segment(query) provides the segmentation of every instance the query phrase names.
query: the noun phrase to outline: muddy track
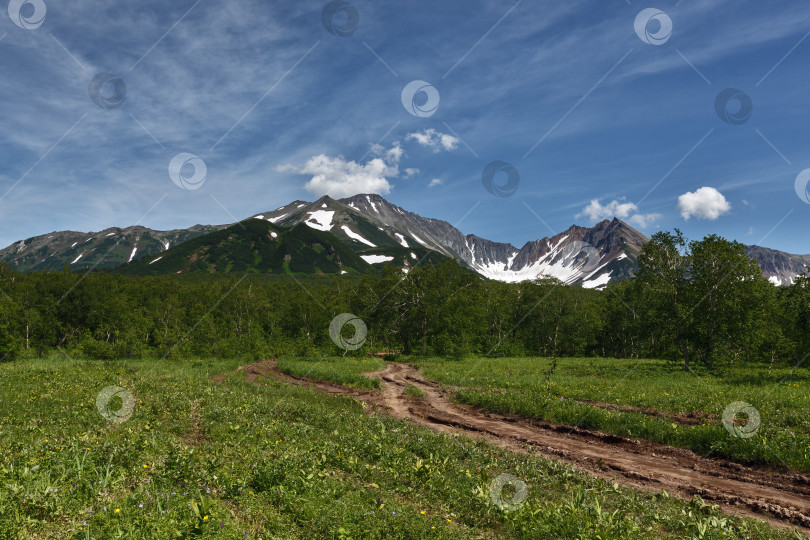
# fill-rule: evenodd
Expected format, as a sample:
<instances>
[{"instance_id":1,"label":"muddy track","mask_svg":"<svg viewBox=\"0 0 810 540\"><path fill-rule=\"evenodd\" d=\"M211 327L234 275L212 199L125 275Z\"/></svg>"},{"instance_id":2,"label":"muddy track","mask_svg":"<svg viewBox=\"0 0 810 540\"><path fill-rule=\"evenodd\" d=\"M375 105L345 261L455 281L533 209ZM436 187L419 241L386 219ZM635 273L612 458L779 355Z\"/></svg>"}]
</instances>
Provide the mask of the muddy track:
<instances>
[{"instance_id":1,"label":"muddy track","mask_svg":"<svg viewBox=\"0 0 810 540\"><path fill-rule=\"evenodd\" d=\"M786 473L763 468L743 466L732 462L703 458L690 451L641 440L606 434L596 431L490 413L474 408L451 403L447 395L436 382L425 379L415 366L404 364L388 364L385 370L368 375L380 378L383 387L378 391L364 391L288 375L278 370L272 360L258 364L262 368L245 367L249 374L259 372L263 375L271 371L293 384L312 386L320 391L351 396L381 407L391 415L445 433L463 432L484 437L497 445L510 450L525 452L530 449L583 468L595 475L646 490L659 492L663 489L672 494L684 496L699 495L705 500L718 504L728 512L765 519L775 526L783 528L793 524L810 532L810 475ZM408 386L415 386L423 392L423 398L414 398L403 393Z\"/></svg>"}]
</instances>

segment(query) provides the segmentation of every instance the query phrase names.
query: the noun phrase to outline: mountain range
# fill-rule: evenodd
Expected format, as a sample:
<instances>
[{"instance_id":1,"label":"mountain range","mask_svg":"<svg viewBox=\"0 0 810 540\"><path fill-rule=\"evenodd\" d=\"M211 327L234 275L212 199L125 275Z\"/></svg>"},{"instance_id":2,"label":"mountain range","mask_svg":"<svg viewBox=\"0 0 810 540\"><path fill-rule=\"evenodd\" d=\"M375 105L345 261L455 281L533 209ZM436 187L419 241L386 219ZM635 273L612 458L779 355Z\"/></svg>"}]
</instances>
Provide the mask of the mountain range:
<instances>
[{"instance_id":1,"label":"mountain range","mask_svg":"<svg viewBox=\"0 0 810 540\"><path fill-rule=\"evenodd\" d=\"M98 233L56 232L23 240L0 250L0 260L23 272L62 269L66 263L74 270L111 269L130 275L146 275L197 272L227 272L344 274L361 273L376 265L396 265L406 272L418 264L434 264L444 258L453 258L488 279L512 282L547 276L589 288L602 288L609 282L633 277L637 254L649 238L619 219L605 220L589 228L575 225L552 237L531 241L520 248L462 232L447 222L414 214L372 193L336 200L326 196L314 202L295 201L271 211L260 213L234 225L201 225L170 231L157 231L139 226L107 229ZM777 285L789 285L810 263L810 255L794 255L758 246L749 246L748 254L759 261L764 276Z\"/></svg>"}]
</instances>

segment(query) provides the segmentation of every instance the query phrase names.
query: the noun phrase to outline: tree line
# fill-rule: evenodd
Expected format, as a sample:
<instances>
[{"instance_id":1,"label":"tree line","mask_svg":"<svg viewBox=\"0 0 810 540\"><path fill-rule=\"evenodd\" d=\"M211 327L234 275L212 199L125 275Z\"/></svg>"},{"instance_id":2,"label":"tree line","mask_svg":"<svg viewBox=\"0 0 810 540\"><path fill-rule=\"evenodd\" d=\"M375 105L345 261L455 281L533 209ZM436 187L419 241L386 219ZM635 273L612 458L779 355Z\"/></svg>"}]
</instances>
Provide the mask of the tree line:
<instances>
[{"instance_id":1,"label":"tree line","mask_svg":"<svg viewBox=\"0 0 810 540\"><path fill-rule=\"evenodd\" d=\"M406 275L392 266L354 279L294 276L283 280L250 274L131 277L105 272L82 274L55 271L21 274L0 266L0 357L9 362L21 355L44 355L57 348L67 354L103 359L130 357L211 356L259 359L276 355L359 354L375 350L399 350L406 354L460 357L467 355L516 356L595 356L667 358L688 368L697 363L713 369L726 362L800 362L810 351L810 278L805 274L789 287L776 287L763 278L758 265L745 254L745 246L713 235L690 243L677 231L656 233L638 255L639 267L635 279L612 284L600 291L565 285L554 279L509 284L485 280L453 260L415 268ZM366 346L355 352L342 351L328 336L331 319L344 312L353 313L365 322L368 330Z\"/></svg>"}]
</instances>

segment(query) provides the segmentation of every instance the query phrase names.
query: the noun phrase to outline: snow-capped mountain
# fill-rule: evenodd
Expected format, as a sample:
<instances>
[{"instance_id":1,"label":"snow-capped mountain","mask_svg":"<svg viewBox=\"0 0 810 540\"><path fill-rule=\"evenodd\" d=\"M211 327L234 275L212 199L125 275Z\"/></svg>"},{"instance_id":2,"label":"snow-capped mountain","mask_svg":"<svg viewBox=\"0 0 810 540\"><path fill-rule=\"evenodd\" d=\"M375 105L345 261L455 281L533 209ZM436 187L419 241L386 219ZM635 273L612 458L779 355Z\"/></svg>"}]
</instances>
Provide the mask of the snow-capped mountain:
<instances>
[{"instance_id":1,"label":"snow-capped mountain","mask_svg":"<svg viewBox=\"0 0 810 540\"><path fill-rule=\"evenodd\" d=\"M519 248L507 243L496 242L471 234L465 235L446 221L420 216L393 204L378 195L363 194L339 200L323 197L315 202L295 201L274 210L249 217L270 223L274 227L291 228L302 225L336 238L364 262L347 266L351 270L363 271L358 265L395 265L406 272L418 264L433 264L445 257L454 258L486 278L511 282L554 276L567 284L579 284L588 288L602 288L609 282L633 277L637 265L636 256L649 238L618 219L603 221L590 228L575 225L551 237L528 242ZM182 270L188 266L176 251L157 264L161 256L174 247L195 239L204 243L211 234L225 229L228 225L196 226L187 229L156 231L142 227L114 228L95 233L56 232L20 241L0 251L0 261L22 271L60 269L67 263L72 269L111 268L142 259L153 272L170 262ZM748 250L749 255L759 261L764 276L777 285L789 285L810 263L810 255L794 255L752 245ZM212 262L210 266L215 269L221 266ZM268 250L267 261L273 260ZM291 241L301 235L291 235Z\"/></svg>"},{"instance_id":2,"label":"snow-capped mountain","mask_svg":"<svg viewBox=\"0 0 810 540\"><path fill-rule=\"evenodd\" d=\"M339 200L324 197L313 203L298 201L253 217L286 226L303 223L319 230L331 232L351 242L361 242L367 246L382 247L389 245L424 247L460 261L483 276L495 280L512 282L536 279L543 277L555 277L566 283L581 283L586 287L602 287L610 281L632 277L637 252L648 238L619 220L605 221L592 228L574 226L550 238L529 242L519 249L510 244L494 242L471 234L465 235L446 221L423 217L403 209L374 194L362 194ZM359 235L357 223L360 216L370 220L374 225L366 236Z\"/></svg>"},{"instance_id":3,"label":"snow-capped mountain","mask_svg":"<svg viewBox=\"0 0 810 540\"><path fill-rule=\"evenodd\" d=\"M796 255L757 246L749 246L746 251L749 256L757 260L763 272L763 275L776 285L781 286L786 286L793 283L797 275L804 273L806 268L810 266L810 255Z\"/></svg>"},{"instance_id":4,"label":"snow-capped mountain","mask_svg":"<svg viewBox=\"0 0 810 540\"><path fill-rule=\"evenodd\" d=\"M110 228L97 232L59 231L22 240L0 250L0 262L6 263L20 271L61 270L66 264L75 270L95 268L112 268L131 261L166 251L171 247L211 232L223 229L227 225L196 225L190 228L165 231L159 231L140 226L135 226L124 228Z\"/></svg>"}]
</instances>

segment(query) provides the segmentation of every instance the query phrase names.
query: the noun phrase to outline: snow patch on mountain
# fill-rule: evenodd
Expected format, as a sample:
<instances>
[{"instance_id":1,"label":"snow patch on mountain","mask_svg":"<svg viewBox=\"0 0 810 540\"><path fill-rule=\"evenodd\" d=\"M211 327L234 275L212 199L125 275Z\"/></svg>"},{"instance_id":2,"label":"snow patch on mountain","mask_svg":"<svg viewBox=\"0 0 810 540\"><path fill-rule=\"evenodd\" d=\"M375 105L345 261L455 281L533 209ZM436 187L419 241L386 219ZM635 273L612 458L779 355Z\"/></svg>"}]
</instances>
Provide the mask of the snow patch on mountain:
<instances>
[{"instance_id":1,"label":"snow patch on mountain","mask_svg":"<svg viewBox=\"0 0 810 540\"><path fill-rule=\"evenodd\" d=\"M407 242L403 235L399 233L395 233L396 238L403 247L407 248L411 247L407 244Z\"/></svg>"},{"instance_id":2,"label":"snow patch on mountain","mask_svg":"<svg viewBox=\"0 0 810 540\"><path fill-rule=\"evenodd\" d=\"M332 227L332 220L335 213L334 211L319 210L307 213L311 216L305 222L306 225L314 229L322 231L329 231Z\"/></svg>"},{"instance_id":3,"label":"snow patch on mountain","mask_svg":"<svg viewBox=\"0 0 810 540\"><path fill-rule=\"evenodd\" d=\"M127 262L131 262L135 256L136 252L137 252L138 248L137 246L134 246L130 256Z\"/></svg>"},{"instance_id":4,"label":"snow patch on mountain","mask_svg":"<svg viewBox=\"0 0 810 540\"><path fill-rule=\"evenodd\" d=\"M289 213L283 215L271 218L269 218L266 220L272 223L275 223L289 216L290 215Z\"/></svg>"},{"instance_id":5,"label":"snow patch on mountain","mask_svg":"<svg viewBox=\"0 0 810 540\"><path fill-rule=\"evenodd\" d=\"M374 202L372 201L370 196L367 195L366 198L368 202L371 206L374 211L374 212L379 213L379 211L376 206Z\"/></svg>"},{"instance_id":6,"label":"snow patch on mountain","mask_svg":"<svg viewBox=\"0 0 810 540\"><path fill-rule=\"evenodd\" d=\"M582 278L583 273L593 274L587 260L583 263L579 258L581 252L576 244L562 245L569 235L564 235L549 251L532 263L521 267L515 267L514 261L520 252L514 251L508 256L506 263L491 260L480 261L475 258L474 246L472 246L473 261L472 265L474 269L489 279L511 283L544 278L555 278L567 284L571 284Z\"/></svg>"},{"instance_id":7,"label":"snow patch on mountain","mask_svg":"<svg viewBox=\"0 0 810 540\"><path fill-rule=\"evenodd\" d=\"M346 234L348 236L353 239L365 244L371 247L377 247L376 245L369 241L359 234L351 230L346 224L340 227Z\"/></svg>"},{"instance_id":8,"label":"snow patch on mountain","mask_svg":"<svg viewBox=\"0 0 810 540\"><path fill-rule=\"evenodd\" d=\"M583 288L592 289L600 289L607 285L610 281L611 277L611 272L607 272L593 279L583 282L582 285Z\"/></svg>"},{"instance_id":9,"label":"snow patch on mountain","mask_svg":"<svg viewBox=\"0 0 810 540\"><path fill-rule=\"evenodd\" d=\"M413 232L409 230L408 233L409 231L410 236L416 240L419 243L425 247L431 248L430 247L432 246L430 246L424 241L413 233Z\"/></svg>"},{"instance_id":10,"label":"snow patch on mountain","mask_svg":"<svg viewBox=\"0 0 810 540\"><path fill-rule=\"evenodd\" d=\"M393 256L377 255L361 255L360 257L365 261L370 264L374 264L393 261L394 257Z\"/></svg>"}]
</instances>

